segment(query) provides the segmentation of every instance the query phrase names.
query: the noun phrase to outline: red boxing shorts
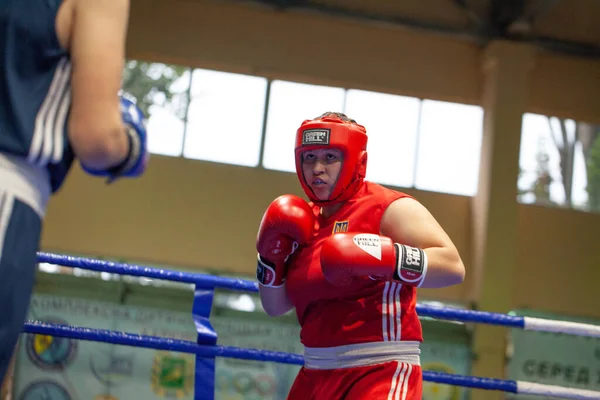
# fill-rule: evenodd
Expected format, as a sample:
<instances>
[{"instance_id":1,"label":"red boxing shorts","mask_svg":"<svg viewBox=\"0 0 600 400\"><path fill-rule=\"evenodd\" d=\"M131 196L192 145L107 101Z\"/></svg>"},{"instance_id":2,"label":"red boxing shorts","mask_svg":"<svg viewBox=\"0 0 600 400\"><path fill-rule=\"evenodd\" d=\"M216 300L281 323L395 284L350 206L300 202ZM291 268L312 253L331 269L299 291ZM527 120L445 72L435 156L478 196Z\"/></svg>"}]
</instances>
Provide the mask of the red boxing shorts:
<instances>
[{"instance_id":1,"label":"red boxing shorts","mask_svg":"<svg viewBox=\"0 0 600 400\"><path fill-rule=\"evenodd\" d=\"M366 399L373 400L422 400L422 371L420 366L397 361L391 361L375 365L333 369L328 370L312 369L302 367L291 388L287 400L362 400Z\"/></svg>"}]
</instances>

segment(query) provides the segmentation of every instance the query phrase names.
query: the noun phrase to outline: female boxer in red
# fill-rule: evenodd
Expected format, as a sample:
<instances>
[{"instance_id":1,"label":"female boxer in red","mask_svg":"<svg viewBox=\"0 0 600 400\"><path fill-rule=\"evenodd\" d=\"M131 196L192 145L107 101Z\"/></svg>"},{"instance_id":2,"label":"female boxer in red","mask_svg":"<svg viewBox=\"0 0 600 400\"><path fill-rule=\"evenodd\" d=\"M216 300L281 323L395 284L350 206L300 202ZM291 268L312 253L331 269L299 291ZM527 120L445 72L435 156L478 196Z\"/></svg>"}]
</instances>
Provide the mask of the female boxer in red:
<instances>
[{"instance_id":1,"label":"female boxer in red","mask_svg":"<svg viewBox=\"0 0 600 400\"><path fill-rule=\"evenodd\" d=\"M419 345L422 340L421 326L415 310L417 287L437 288L462 283L466 271L457 250L449 237L424 206L410 196L364 180L367 163L367 137L365 128L341 113L326 113L316 119L304 121L297 131L295 153L297 176L311 203L293 195L284 195L274 200L263 215L257 237L258 263L257 274L262 305L270 316L281 315L295 308L301 328L301 341L305 347L305 362L290 391L288 400L376 399L421 400L422 382Z\"/></svg>"}]
</instances>

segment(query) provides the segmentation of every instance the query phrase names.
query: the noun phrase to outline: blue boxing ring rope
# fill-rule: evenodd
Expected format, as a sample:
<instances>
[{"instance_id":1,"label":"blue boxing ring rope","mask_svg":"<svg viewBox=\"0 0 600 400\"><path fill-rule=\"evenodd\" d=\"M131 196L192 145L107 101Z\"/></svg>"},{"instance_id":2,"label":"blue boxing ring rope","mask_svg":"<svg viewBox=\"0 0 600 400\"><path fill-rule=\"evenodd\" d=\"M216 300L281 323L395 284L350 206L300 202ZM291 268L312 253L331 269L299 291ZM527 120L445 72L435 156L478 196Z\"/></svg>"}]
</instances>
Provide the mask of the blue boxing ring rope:
<instances>
[{"instance_id":1,"label":"blue boxing ring rope","mask_svg":"<svg viewBox=\"0 0 600 400\"><path fill-rule=\"evenodd\" d=\"M170 270L63 255L39 252L37 257L39 262L94 271L164 280L196 285L192 315L197 331L197 342L159 337L77 327L33 321L26 323L22 332L82 340L194 354L196 358L195 400L214 400L215 370L215 357L223 357L298 365L303 365L303 357L297 354L217 345L217 333L210 324L210 314L215 288L247 292L258 292L258 285L252 281ZM533 331L552 332L588 337L600 338L600 326L588 324L560 321L446 307L417 304L418 315L446 320L481 323ZM518 394L544 395L549 397L575 399L600 399L600 392L519 381L456 375L423 370L423 379L426 381L472 388L501 391Z\"/></svg>"}]
</instances>

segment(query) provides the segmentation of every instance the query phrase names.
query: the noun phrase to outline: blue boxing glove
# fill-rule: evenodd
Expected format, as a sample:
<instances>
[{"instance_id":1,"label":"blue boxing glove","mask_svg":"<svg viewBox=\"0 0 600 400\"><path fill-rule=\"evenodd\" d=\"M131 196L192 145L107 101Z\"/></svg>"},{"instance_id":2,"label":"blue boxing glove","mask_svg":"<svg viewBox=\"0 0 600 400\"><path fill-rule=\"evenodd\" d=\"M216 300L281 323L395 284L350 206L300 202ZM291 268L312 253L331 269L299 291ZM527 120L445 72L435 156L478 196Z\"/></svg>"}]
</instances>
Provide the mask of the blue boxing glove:
<instances>
[{"instance_id":1,"label":"blue boxing glove","mask_svg":"<svg viewBox=\"0 0 600 400\"><path fill-rule=\"evenodd\" d=\"M121 116L124 123L129 144L129 150L127 155L123 162L106 170L94 170L81 165L85 172L95 176L104 176L108 177L108 184L122 177L136 177L142 175L145 171L149 156L147 145L146 121L143 112L136 104L125 98L120 97L120 106Z\"/></svg>"}]
</instances>

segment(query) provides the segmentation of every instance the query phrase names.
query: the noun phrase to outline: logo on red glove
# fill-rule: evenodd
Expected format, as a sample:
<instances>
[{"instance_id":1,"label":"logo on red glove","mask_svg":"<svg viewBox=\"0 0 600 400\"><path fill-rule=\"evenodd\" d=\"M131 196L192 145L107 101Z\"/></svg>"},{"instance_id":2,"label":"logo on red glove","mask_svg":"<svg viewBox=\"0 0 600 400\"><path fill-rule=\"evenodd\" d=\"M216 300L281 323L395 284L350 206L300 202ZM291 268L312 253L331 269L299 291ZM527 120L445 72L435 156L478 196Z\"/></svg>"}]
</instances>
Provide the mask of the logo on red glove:
<instances>
[{"instance_id":1,"label":"logo on red glove","mask_svg":"<svg viewBox=\"0 0 600 400\"><path fill-rule=\"evenodd\" d=\"M353 237L354 243L360 248L367 253L380 261L382 258L381 241L379 235L373 234L358 234Z\"/></svg>"}]
</instances>

